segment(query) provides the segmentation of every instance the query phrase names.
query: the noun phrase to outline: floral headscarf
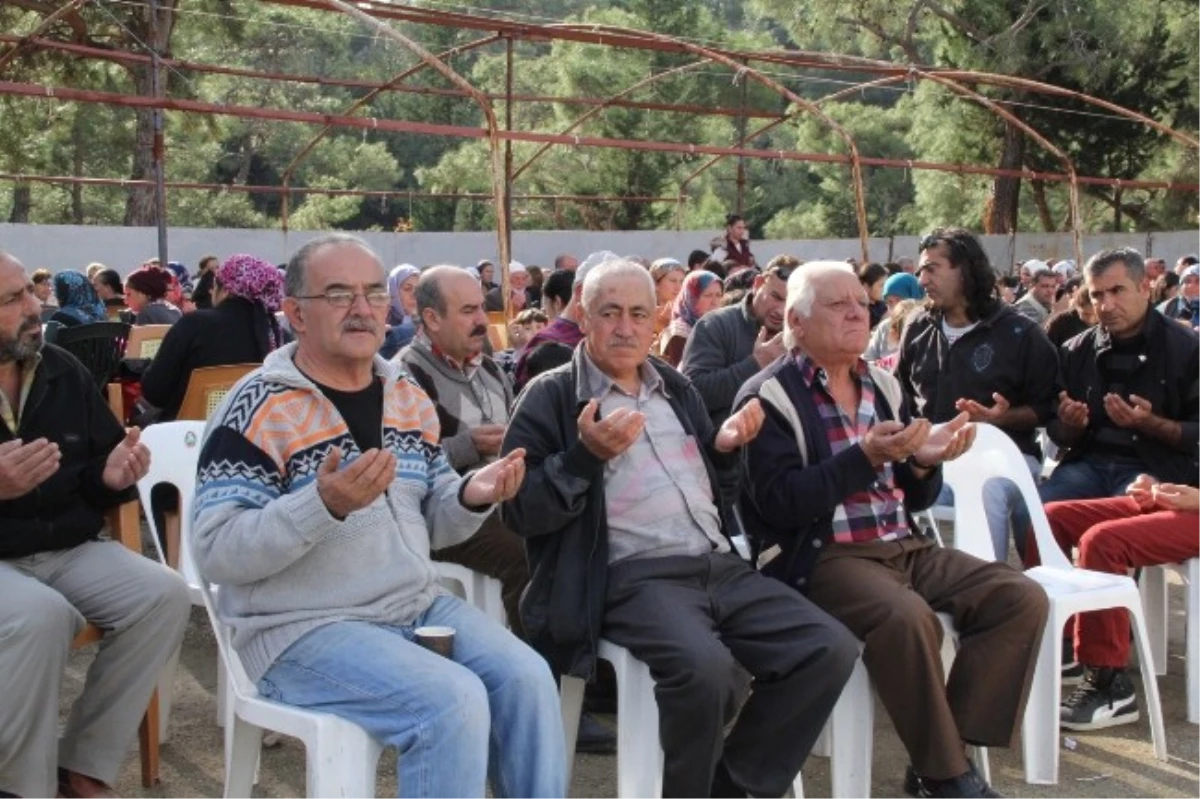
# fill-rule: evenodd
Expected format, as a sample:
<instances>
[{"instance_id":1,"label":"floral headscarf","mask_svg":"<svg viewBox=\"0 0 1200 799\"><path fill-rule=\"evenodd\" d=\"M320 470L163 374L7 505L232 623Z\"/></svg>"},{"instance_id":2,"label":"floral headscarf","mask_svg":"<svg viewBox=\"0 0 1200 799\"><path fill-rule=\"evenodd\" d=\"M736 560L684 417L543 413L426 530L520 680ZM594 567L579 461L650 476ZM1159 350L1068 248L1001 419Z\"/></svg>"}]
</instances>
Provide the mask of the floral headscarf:
<instances>
[{"instance_id":1,"label":"floral headscarf","mask_svg":"<svg viewBox=\"0 0 1200 799\"><path fill-rule=\"evenodd\" d=\"M672 319L668 330L674 330L671 335L687 335L698 320L696 305L704 291L715 281L720 283L720 278L714 273L704 270L695 270L686 276L679 293L675 298L672 310Z\"/></svg>"},{"instance_id":2,"label":"floral headscarf","mask_svg":"<svg viewBox=\"0 0 1200 799\"><path fill-rule=\"evenodd\" d=\"M166 267L175 277L182 289L189 292L193 289L191 277L186 267L181 263L174 261L168 261Z\"/></svg>"},{"instance_id":3,"label":"floral headscarf","mask_svg":"<svg viewBox=\"0 0 1200 799\"><path fill-rule=\"evenodd\" d=\"M396 266L389 275L388 282L388 290L391 298L391 302L386 320L388 325L395 325L404 323L408 316L403 307L401 296L401 287L409 278L420 274L420 268L407 263Z\"/></svg>"},{"instance_id":4,"label":"floral headscarf","mask_svg":"<svg viewBox=\"0 0 1200 799\"><path fill-rule=\"evenodd\" d=\"M65 271L54 274L53 285L60 312L85 323L106 321L107 317L105 306L96 293L92 285L82 273L71 271Z\"/></svg>"},{"instance_id":5,"label":"floral headscarf","mask_svg":"<svg viewBox=\"0 0 1200 799\"><path fill-rule=\"evenodd\" d=\"M254 256L246 254L236 254L231 256L216 270L215 279L217 285L229 295L243 299L253 304L255 311L255 334L259 341L264 356L278 347L283 340L275 315L281 308L284 292L284 276L276 266Z\"/></svg>"}]
</instances>

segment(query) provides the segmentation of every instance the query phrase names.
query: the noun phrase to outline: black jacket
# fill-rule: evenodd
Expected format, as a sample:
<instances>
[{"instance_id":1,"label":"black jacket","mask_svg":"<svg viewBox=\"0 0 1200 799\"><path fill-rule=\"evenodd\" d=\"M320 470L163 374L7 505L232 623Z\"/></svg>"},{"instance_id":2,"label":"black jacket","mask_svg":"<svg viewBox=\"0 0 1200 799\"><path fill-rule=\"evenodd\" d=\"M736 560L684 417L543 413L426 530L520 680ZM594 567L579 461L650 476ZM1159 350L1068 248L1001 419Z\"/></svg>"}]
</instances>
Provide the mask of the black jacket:
<instances>
[{"instance_id":1,"label":"black jacket","mask_svg":"<svg viewBox=\"0 0 1200 799\"><path fill-rule=\"evenodd\" d=\"M759 435L744 448L746 471L740 508L745 531L763 551L777 544L782 552L765 564L762 571L803 593L807 591L810 576L823 546L831 540L834 511L849 494L866 490L879 476L859 444L833 455L819 411L793 357L784 355L747 382L734 402L737 409L758 395L765 382L775 377L793 403L804 430L807 458L802 457L791 423L768 401L761 401L766 415ZM921 479L907 463L893 463L894 482L904 493L904 504L914 536L922 534L910 514L933 505L942 487L942 475L940 467ZM877 417L881 422L896 418L882 390L877 389L875 402ZM912 419L902 406L899 420L907 424Z\"/></svg>"},{"instance_id":2,"label":"black jacket","mask_svg":"<svg viewBox=\"0 0 1200 799\"><path fill-rule=\"evenodd\" d=\"M1147 472L1164 481L1196 485L1200 444L1200 346L1195 333L1151 308L1148 312L1144 328L1149 356L1139 366L1130 382L1129 391L1149 401L1155 414L1181 423L1182 432L1178 448L1146 435L1136 435L1134 443ZM1103 327L1095 326L1065 343L1060 351L1064 388L1073 399L1088 402L1090 429L1061 458L1065 461L1085 456L1088 452L1098 421L1105 417L1103 402L1104 383L1100 362L1111 347L1111 337ZM1066 446L1056 417L1046 427L1051 439L1062 446Z\"/></svg>"},{"instance_id":3,"label":"black jacket","mask_svg":"<svg viewBox=\"0 0 1200 799\"><path fill-rule=\"evenodd\" d=\"M15 434L0 421L0 443L19 438L26 443L43 437L57 444L62 454L58 470L43 483L22 497L0 501L0 559L11 559L41 552L70 548L97 537L104 524L103 512L137 496L134 488L117 493L103 486L102 477L107 457L124 437L124 431L98 390L91 375L75 357L53 345L46 344Z\"/></svg>"},{"instance_id":4,"label":"black jacket","mask_svg":"<svg viewBox=\"0 0 1200 799\"><path fill-rule=\"evenodd\" d=\"M942 315L937 312L922 312L909 321L903 333L895 374L915 416L926 418L935 423L945 422L959 414L954 405L958 399L973 399L986 406L994 405L993 392L1002 394L1013 407L1027 405L1033 408L1040 426L1053 416L1059 385L1057 353L1040 326L1007 306L1001 305L951 346L942 331ZM1019 430L1003 428L1024 454L1041 457L1035 438L1035 429Z\"/></svg>"},{"instance_id":5,"label":"black jacket","mask_svg":"<svg viewBox=\"0 0 1200 799\"><path fill-rule=\"evenodd\" d=\"M242 298L230 296L214 308L187 313L168 330L157 353L141 376L142 392L145 400L163 411L157 421L172 421L178 415L192 371L197 368L263 362L268 349L257 326L263 322L256 314L254 304Z\"/></svg>"},{"instance_id":6,"label":"black jacket","mask_svg":"<svg viewBox=\"0 0 1200 799\"><path fill-rule=\"evenodd\" d=\"M577 418L588 398L579 396L579 375L583 365L580 347L570 363L537 376L519 396L501 448L505 454L521 446L526 450L527 475L518 494L502 506L502 518L506 526L525 538L532 579L521 600L521 615L529 642L558 669L568 675L589 677L593 674L607 588L608 550L604 477L605 462L591 453L578 438ZM651 358L650 362L662 377L670 402L686 433L705 443L702 451L725 533L729 528L729 512L720 499L716 468L736 469L737 455L718 453L711 447L715 434L701 398L688 381L666 364Z\"/></svg>"}]
</instances>

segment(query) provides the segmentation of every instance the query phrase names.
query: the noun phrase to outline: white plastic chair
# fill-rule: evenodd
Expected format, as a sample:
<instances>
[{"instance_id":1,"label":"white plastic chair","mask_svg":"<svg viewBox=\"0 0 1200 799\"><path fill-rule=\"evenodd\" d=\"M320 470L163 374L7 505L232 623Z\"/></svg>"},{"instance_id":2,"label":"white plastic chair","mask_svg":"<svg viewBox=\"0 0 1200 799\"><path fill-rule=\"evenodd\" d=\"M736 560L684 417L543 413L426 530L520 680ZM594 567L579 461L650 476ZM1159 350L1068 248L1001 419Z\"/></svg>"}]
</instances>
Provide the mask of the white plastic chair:
<instances>
[{"instance_id":1,"label":"white plastic chair","mask_svg":"<svg viewBox=\"0 0 1200 799\"><path fill-rule=\"evenodd\" d=\"M617 794L620 799L635 797L662 797L663 752L660 744L658 711L654 693L655 683L646 664L636 659L624 648L602 639L598 648L598 657L612 664L617 680ZM585 680L564 675L561 680L561 702L565 743L568 756L568 788L570 783L570 770L573 765L577 733L582 710ZM798 772L793 784L793 796L803 797L802 777Z\"/></svg>"},{"instance_id":2,"label":"white plastic chair","mask_svg":"<svg viewBox=\"0 0 1200 799\"><path fill-rule=\"evenodd\" d=\"M836 799L856 797L870 797L872 784L875 694L865 665L860 658L857 662L814 749L813 754L831 758L831 796ZM949 674L959 643L959 637L948 614L938 613L938 618L945 630L941 654L944 672ZM982 778L990 783L990 767L986 747L973 747L974 760Z\"/></svg>"},{"instance_id":3,"label":"white plastic chair","mask_svg":"<svg viewBox=\"0 0 1200 799\"><path fill-rule=\"evenodd\" d=\"M1143 567L1139 586L1156 673L1162 675L1167 673L1167 649L1168 613L1166 575L1168 569L1175 571L1184 581L1186 589L1186 657L1187 713L1188 721L1194 724L1200 723L1200 689L1197 672L1200 667L1200 597L1200 558L1193 558L1182 564Z\"/></svg>"},{"instance_id":4,"label":"white plastic chair","mask_svg":"<svg viewBox=\"0 0 1200 799\"><path fill-rule=\"evenodd\" d=\"M1006 434L991 425L978 423L975 443L967 453L944 468L944 478L955 492L955 547L985 560L995 560L981 497L985 481L994 477L1007 477L1018 486L1029 511L1042 565L1024 572L1043 587L1050 600L1050 614L1042 640L1031 691L1023 722L1022 742L1026 781L1031 784L1056 784L1058 779L1062 633L1067 622L1075 613L1124 607L1130 613L1143 680L1144 704L1149 713L1154 752L1158 760L1167 761L1164 729L1158 690L1141 601L1136 584L1130 577L1079 569L1070 562L1055 540L1028 468L1019 450Z\"/></svg>"},{"instance_id":5,"label":"white plastic chair","mask_svg":"<svg viewBox=\"0 0 1200 799\"><path fill-rule=\"evenodd\" d=\"M177 421L151 425L141 432L141 441L151 452L151 460L148 472L137 484L140 501L144 509L153 543L161 562L169 565L167 553L163 551L161 533L157 527L151 503L152 490L156 485L165 483L175 487L179 494L178 516L180 525L179 560L177 568L187 583L192 604L199 606L202 602L198 576L189 551L181 544L191 527L197 467L205 422ZM218 657L217 714L217 725L224 724L225 671ZM170 703L170 686L160 681L160 695L161 707L160 720L161 736L165 739ZM173 667L164 671L164 680L175 672Z\"/></svg>"},{"instance_id":6,"label":"white plastic chair","mask_svg":"<svg viewBox=\"0 0 1200 799\"><path fill-rule=\"evenodd\" d=\"M496 579L457 564L434 560L434 565L439 575L439 580L445 587L467 603L482 611L491 618L507 628L508 624L507 615L502 599L502 583Z\"/></svg>"}]
</instances>

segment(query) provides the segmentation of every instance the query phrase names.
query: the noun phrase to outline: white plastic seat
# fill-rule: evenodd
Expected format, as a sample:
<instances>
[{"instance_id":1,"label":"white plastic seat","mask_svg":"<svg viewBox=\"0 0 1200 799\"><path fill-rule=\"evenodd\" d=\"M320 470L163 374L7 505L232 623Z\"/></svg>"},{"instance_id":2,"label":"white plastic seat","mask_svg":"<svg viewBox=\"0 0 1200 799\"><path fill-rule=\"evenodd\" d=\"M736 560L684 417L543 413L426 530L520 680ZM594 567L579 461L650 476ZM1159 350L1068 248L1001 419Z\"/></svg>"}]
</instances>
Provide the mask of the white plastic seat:
<instances>
[{"instance_id":1,"label":"white plastic seat","mask_svg":"<svg viewBox=\"0 0 1200 799\"><path fill-rule=\"evenodd\" d=\"M1026 780L1030 784L1056 784L1058 779L1062 636L1066 623L1075 613L1120 608L1129 611L1143 679L1144 705L1149 714L1154 753L1159 760L1167 760L1164 728L1157 685L1138 588L1130 577L1076 568L1061 550L1051 530L1030 472L1019 450L1003 431L988 424L976 423L976 441L967 453L944 467L944 479L955 492L955 547L987 561L995 558L982 501L983 483L994 477L1006 477L1019 487L1030 515L1042 564L1024 573L1044 588L1050 600L1050 613L1042 641L1023 724L1022 743Z\"/></svg>"},{"instance_id":2,"label":"white plastic seat","mask_svg":"<svg viewBox=\"0 0 1200 799\"><path fill-rule=\"evenodd\" d=\"M655 683L646 664L634 658L626 649L602 639L598 647L598 657L612 664L617 680L617 796L621 799L636 797L661 797L664 755L660 744L658 711L654 693ZM563 675L561 682L561 695L564 735L568 760L568 788L583 700L585 680ZM793 784L793 796L803 797L802 777L798 772Z\"/></svg>"},{"instance_id":3,"label":"white plastic seat","mask_svg":"<svg viewBox=\"0 0 1200 799\"><path fill-rule=\"evenodd\" d=\"M137 485L140 500L145 513L154 547L162 563L171 565L162 544L162 532L157 527L151 503L152 490L158 484L168 484L176 488L179 494L178 516L182 542L184 531L190 530L198 460L205 422L178 421L151 425L141 432L140 440L151 451L150 469ZM202 602L198 577L188 549L179 545L177 568L187 583L193 605L200 606ZM160 737L165 739L170 707L170 687L167 676L173 677L175 656L160 683ZM224 724L225 674L219 657L218 660L217 724Z\"/></svg>"},{"instance_id":4,"label":"white plastic seat","mask_svg":"<svg viewBox=\"0 0 1200 799\"><path fill-rule=\"evenodd\" d=\"M502 585L499 580L457 564L434 560L434 565L439 574L440 581L445 587L467 603L482 611L491 618L507 628L508 624L506 611L502 599Z\"/></svg>"},{"instance_id":5,"label":"white plastic seat","mask_svg":"<svg viewBox=\"0 0 1200 799\"><path fill-rule=\"evenodd\" d=\"M1200 667L1200 629L1200 558L1193 558L1182 564L1166 564L1159 566L1143 567L1139 586L1156 673L1162 675L1167 674L1167 647L1168 615L1166 573L1168 569L1175 571L1185 581L1186 595L1186 659L1187 713L1188 721L1194 724L1200 723L1200 689L1197 672Z\"/></svg>"}]
</instances>

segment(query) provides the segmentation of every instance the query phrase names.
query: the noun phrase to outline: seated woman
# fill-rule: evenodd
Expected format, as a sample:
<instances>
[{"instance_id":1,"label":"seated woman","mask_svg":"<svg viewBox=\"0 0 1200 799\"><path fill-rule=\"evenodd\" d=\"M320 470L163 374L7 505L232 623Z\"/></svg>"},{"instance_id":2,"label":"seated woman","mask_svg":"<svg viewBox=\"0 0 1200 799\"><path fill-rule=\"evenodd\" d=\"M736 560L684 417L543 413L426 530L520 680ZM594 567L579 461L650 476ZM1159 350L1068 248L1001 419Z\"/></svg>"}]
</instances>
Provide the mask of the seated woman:
<instances>
[{"instance_id":1,"label":"seated woman","mask_svg":"<svg viewBox=\"0 0 1200 799\"><path fill-rule=\"evenodd\" d=\"M98 297L104 303L109 320L116 320L120 311L126 307L121 276L116 270L106 268L99 271L91 280L92 285Z\"/></svg>"},{"instance_id":2,"label":"seated woman","mask_svg":"<svg viewBox=\"0 0 1200 799\"><path fill-rule=\"evenodd\" d=\"M82 273L71 271L65 271L54 274L53 281L54 293L59 307L57 311L51 315L47 321L57 322L65 326L72 326L107 321L106 309L103 302L98 297L92 285Z\"/></svg>"},{"instance_id":3,"label":"seated woman","mask_svg":"<svg viewBox=\"0 0 1200 799\"><path fill-rule=\"evenodd\" d=\"M173 277L171 273L162 267L148 265L135 270L126 279L125 297L127 306L135 313L134 325L173 324L183 315L179 308L167 301L166 297L172 286Z\"/></svg>"},{"instance_id":4,"label":"seated woman","mask_svg":"<svg viewBox=\"0 0 1200 799\"><path fill-rule=\"evenodd\" d=\"M722 284L717 275L712 272L702 270L692 272L687 275L679 292L674 301L671 321L663 331L659 339L661 357L676 368L681 360L685 345L694 325L703 315L719 306L722 293Z\"/></svg>"},{"instance_id":5,"label":"seated woman","mask_svg":"<svg viewBox=\"0 0 1200 799\"><path fill-rule=\"evenodd\" d=\"M214 308L189 313L168 331L157 354L142 376L142 395L147 402L161 410L156 421L169 421L176 418L193 369L204 367L262 362L266 355L284 342L274 314L281 306L283 294L283 274L273 265L249 255L233 255L216 270L214 285Z\"/></svg>"},{"instance_id":6,"label":"seated woman","mask_svg":"<svg viewBox=\"0 0 1200 799\"><path fill-rule=\"evenodd\" d=\"M416 306L415 291L420 272L419 268L410 264L401 264L392 270L388 279L388 288L391 300L386 321L388 328L380 353L382 357L389 360L414 338L416 330Z\"/></svg>"},{"instance_id":7,"label":"seated woman","mask_svg":"<svg viewBox=\"0 0 1200 799\"><path fill-rule=\"evenodd\" d=\"M651 275L655 282L657 309L655 317L655 335L660 334L667 326L671 320L673 304L681 289L686 273L685 267L673 258L659 258L652 263L649 270Z\"/></svg>"}]
</instances>

